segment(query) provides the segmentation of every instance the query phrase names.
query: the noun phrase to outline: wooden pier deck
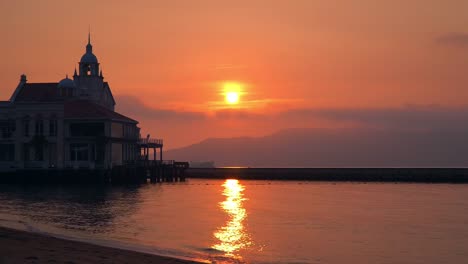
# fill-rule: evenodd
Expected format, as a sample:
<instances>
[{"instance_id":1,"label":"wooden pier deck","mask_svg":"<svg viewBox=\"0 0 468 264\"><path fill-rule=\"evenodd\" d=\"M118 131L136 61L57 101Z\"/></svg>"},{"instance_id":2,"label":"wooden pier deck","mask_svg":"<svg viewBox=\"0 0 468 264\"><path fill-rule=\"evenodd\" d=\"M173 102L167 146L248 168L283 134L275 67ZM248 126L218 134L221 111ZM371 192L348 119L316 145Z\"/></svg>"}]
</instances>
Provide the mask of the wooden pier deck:
<instances>
[{"instance_id":1,"label":"wooden pier deck","mask_svg":"<svg viewBox=\"0 0 468 264\"><path fill-rule=\"evenodd\" d=\"M140 162L133 164L128 164L119 166L115 166L111 169L68 168L64 169L20 169L0 172L0 183L11 184L136 184L166 182L183 182L187 178L185 173L189 165L187 162L166 161L152 161Z\"/></svg>"},{"instance_id":2,"label":"wooden pier deck","mask_svg":"<svg viewBox=\"0 0 468 264\"><path fill-rule=\"evenodd\" d=\"M189 166L188 162L177 162L173 160L144 160L146 161L141 161L133 165L130 164L122 166L117 166L112 169L110 180L111 183L144 183L149 182L153 183L164 182L178 182L185 181L185 172Z\"/></svg>"}]
</instances>

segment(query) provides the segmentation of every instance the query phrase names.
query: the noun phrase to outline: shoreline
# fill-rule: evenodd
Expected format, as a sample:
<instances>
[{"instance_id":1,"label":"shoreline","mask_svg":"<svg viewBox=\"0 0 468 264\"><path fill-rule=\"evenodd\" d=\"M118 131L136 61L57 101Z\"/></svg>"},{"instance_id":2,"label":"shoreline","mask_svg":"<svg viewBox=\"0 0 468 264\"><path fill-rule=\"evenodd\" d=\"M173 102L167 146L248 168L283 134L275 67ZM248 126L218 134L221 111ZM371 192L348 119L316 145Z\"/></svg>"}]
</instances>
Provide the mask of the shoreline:
<instances>
[{"instance_id":1,"label":"shoreline","mask_svg":"<svg viewBox=\"0 0 468 264\"><path fill-rule=\"evenodd\" d=\"M4 227L0 227L0 263L4 264L13 263L116 263L158 263L181 264L189 264L204 263L195 261L179 259L170 257L156 255L123 249L97 245L89 243L63 239L36 233L30 232Z\"/></svg>"}]
</instances>

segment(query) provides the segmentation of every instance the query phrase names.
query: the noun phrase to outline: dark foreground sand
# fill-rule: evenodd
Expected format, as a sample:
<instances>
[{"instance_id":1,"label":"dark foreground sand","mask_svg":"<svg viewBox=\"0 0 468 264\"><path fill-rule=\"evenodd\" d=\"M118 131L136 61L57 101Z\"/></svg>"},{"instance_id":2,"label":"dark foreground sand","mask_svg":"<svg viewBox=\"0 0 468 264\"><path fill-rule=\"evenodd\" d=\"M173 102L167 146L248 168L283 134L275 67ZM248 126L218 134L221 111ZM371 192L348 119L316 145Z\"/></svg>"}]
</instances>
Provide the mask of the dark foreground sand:
<instances>
[{"instance_id":1,"label":"dark foreground sand","mask_svg":"<svg viewBox=\"0 0 468 264\"><path fill-rule=\"evenodd\" d=\"M69 241L37 234L14 230L0 227L0 264L19 263L66 263L70 264L75 263L166 263L175 264L198 263L166 257L152 255L125 250L94 245L80 242Z\"/></svg>"}]
</instances>

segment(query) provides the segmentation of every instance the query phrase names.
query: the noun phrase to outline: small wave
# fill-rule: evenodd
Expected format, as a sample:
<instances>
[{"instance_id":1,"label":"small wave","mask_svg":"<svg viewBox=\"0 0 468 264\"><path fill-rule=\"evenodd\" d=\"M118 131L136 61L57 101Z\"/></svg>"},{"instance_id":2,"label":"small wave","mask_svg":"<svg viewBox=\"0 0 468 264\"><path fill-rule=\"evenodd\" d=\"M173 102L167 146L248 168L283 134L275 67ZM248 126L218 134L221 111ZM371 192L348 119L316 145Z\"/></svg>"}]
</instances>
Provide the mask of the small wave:
<instances>
[{"instance_id":1,"label":"small wave","mask_svg":"<svg viewBox=\"0 0 468 264\"><path fill-rule=\"evenodd\" d=\"M210 262L210 263L223 264L242 264L247 263L244 261L240 258L232 256L227 256L225 251L220 250L209 247L207 248L191 247L187 247L199 252L203 252L209 255L207 257Z\"/></svg>"},{"instance_id":2,"label":"small wave","mask_svg":"<svg viewBox=\"0 0 468 264\"><path fill-rule=\"evenodd\" d=\"M73 236L54 232L49 232L45 231L36 225L32 223L21 220L19 220L0 218L0 226L3 227L37 234L49 237L52 237L60 239L85 243L94 245L120 249L143 253L154 255L199 262L204 263L214 263L209 260L209 256L188 252L177 251L179 250L158 248L142 245L132 244L120 241L103 239L82 235Z\"/></svg>"}]
</instances>

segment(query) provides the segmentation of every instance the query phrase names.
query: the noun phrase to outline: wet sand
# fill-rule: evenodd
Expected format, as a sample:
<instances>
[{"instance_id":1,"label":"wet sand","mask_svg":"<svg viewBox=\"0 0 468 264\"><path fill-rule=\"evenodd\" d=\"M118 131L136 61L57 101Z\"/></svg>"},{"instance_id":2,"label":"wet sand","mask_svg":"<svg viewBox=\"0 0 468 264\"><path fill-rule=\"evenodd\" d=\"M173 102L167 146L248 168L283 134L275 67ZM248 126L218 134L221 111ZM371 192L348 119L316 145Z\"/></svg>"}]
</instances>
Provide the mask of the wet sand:
<instances>
[{"instance_id":1,"label":"wet sand","mask_svg":"<svg viewBox=\"0 0 468 264\"><path fill-rule=\"evenodd\" d=\"M0 228L0 264L21 263L66 263L70 264L75 263L161 263L177 264L196 263L195 262L160 256L107 247L100 246L79 242L65 240L27 232L4 228Z\"/></svg>"}]
</instances>

